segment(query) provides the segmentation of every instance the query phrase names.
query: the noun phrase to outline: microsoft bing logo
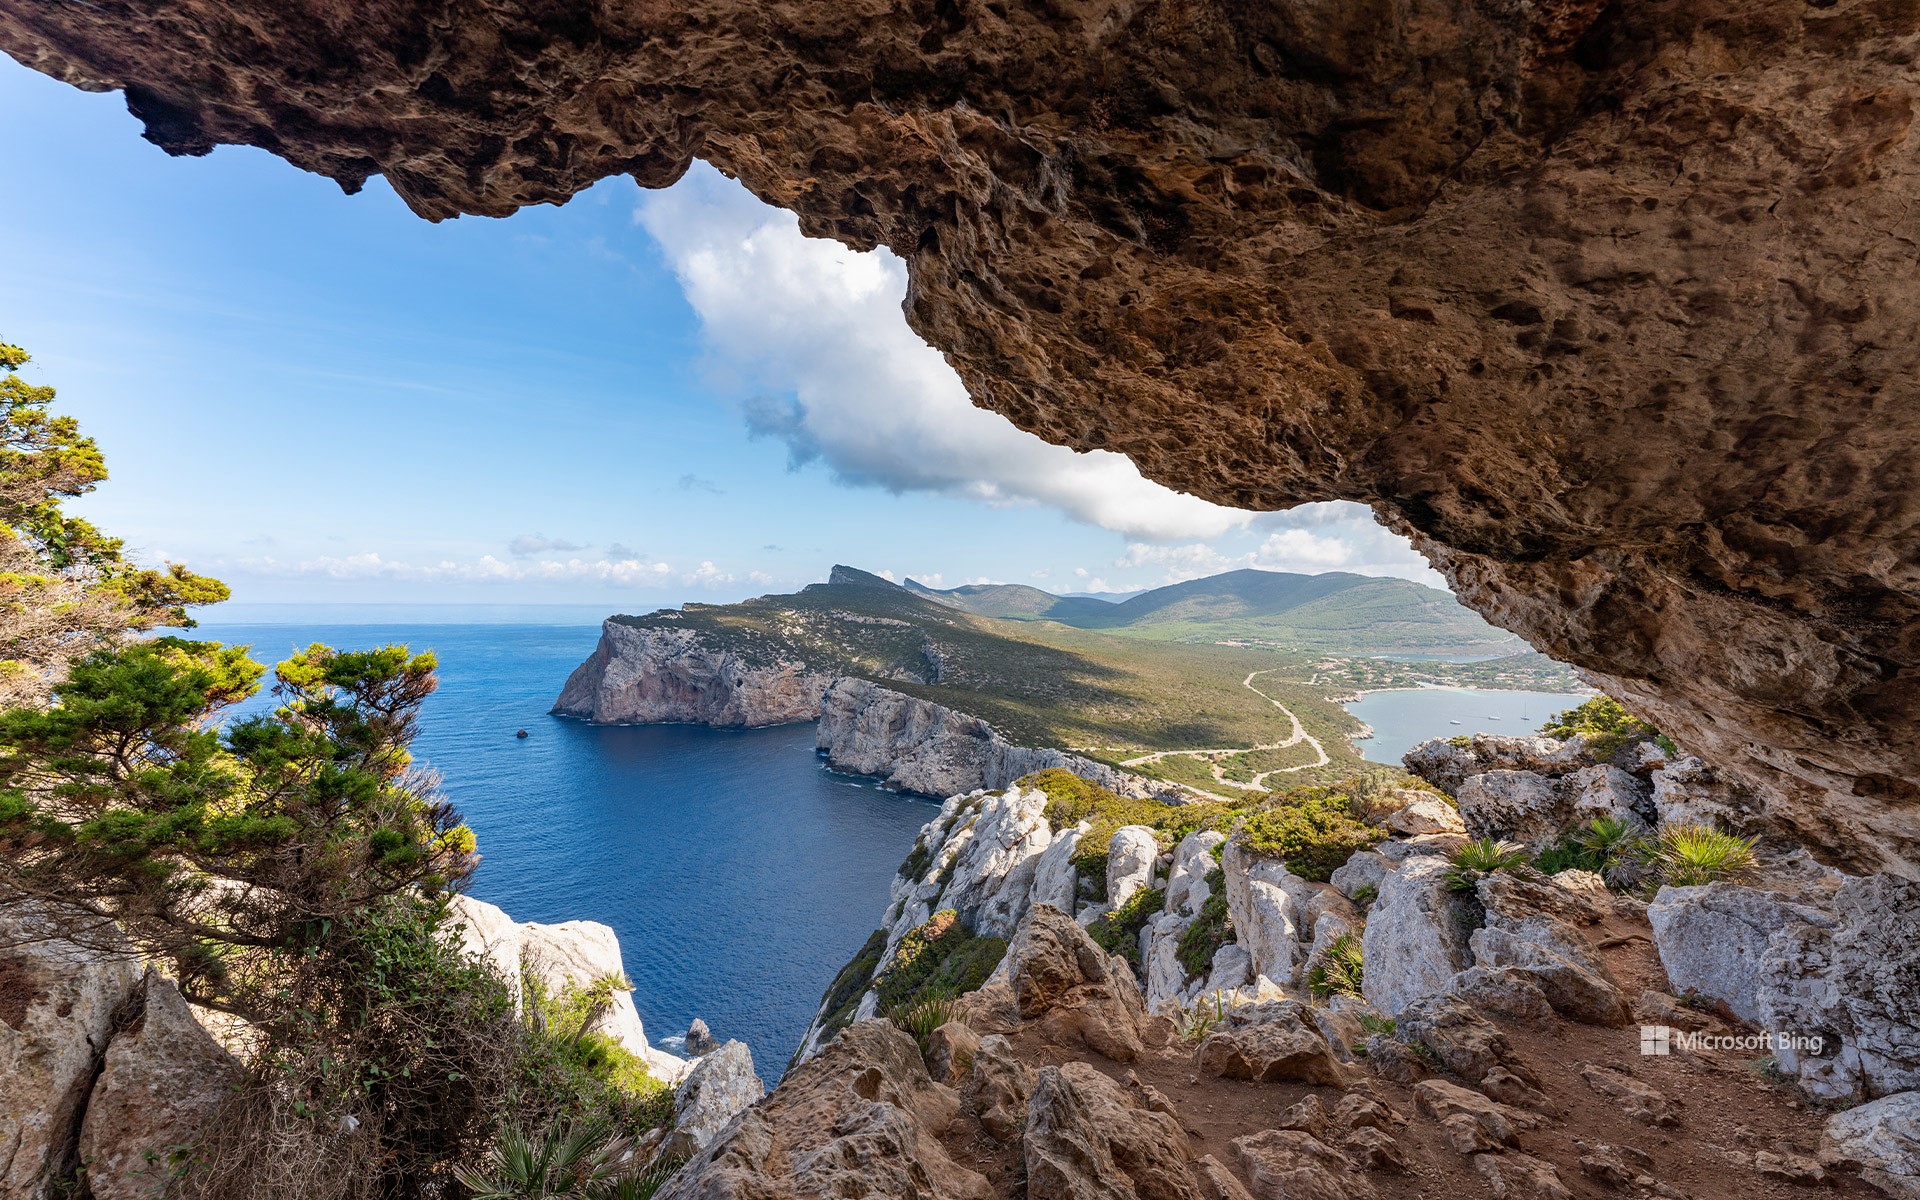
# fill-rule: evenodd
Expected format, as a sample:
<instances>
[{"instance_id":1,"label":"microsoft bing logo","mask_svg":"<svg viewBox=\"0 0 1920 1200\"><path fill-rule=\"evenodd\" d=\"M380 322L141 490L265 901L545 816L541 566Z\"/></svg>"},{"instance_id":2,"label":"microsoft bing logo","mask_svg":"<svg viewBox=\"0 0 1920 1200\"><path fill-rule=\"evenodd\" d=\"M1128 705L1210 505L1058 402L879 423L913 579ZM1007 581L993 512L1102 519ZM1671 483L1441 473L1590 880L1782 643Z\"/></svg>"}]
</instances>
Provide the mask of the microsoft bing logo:
<instances>
[{"instance_id":1,"label":"microsoft bing logo","mask_svg":"<svg viewBox=\"0 0 1920 1200\"><path fill-rule=\"evenodd\" d=\"M1660 1025L1641 1025L1639 1029L1641 1055L1646 1056L1670 1056L1677 1050L1683 1053L1717 1050L1722 1051L1773 1053L1788 1050L1817 1057L1825 1057L1825 1035L1780 1031L1707 1033L1696 1031L1683 1031Z\"/></svg>"},{"instance_id":2,"label":"microsoft bing logo","mask_svg":"<svg viewBox=\"0 0 1920 1200\"><path fill-rule=\"evenodd\" d=\"M1663 1025L1652 1026L1643 1024L1640 1028L1640 1053L1644 1056L1667 1056L1671 1054L1673 1029Z\"/></svg>"}]
</instances>

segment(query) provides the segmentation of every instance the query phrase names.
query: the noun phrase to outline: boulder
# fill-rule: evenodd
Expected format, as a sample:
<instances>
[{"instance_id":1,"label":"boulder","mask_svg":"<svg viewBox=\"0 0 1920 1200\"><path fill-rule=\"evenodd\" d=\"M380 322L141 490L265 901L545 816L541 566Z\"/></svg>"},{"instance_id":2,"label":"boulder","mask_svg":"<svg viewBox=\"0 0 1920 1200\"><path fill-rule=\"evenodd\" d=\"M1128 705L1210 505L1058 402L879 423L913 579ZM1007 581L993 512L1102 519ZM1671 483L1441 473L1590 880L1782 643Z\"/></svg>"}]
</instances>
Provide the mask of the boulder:
<instances>
[{"instance_id":1,"label":"boulder","mask_svg":"<svg viewBox=\"0 0 1920 1200\"><path fill-rule=\"evenodd\" d=\"M1308 1006L1291 1001L1279 1000L1245 1005L1229 1010L1195 1051L1196 1070L1205 1075L1263 1082L1288 1081L1344 1086L1346 1077L1329 1043L1319 1029Z\"/></svg>"},{"instance_id":2,"label":"boulder","mask_svg":"<svg viewBox=\"0 0 1920 1200\"><path fill-rule=\"evenodd\" d=\"M1346 863L1332 872L1329 879L1330 884L1349 899L1353 899L1363 888L1371 888L1377 893L1382 877L1396 866L1376 850L1360 850L1351 855Z\"/></svg>"},{"instance_id":3,"label":"boulder","mask_svg":"<svg viewBox=\"0 0 1920 1200\"><path fill-rule=\"evenodd\" d=\"M1198 830L1184 837L1174 850L1166 890L1166 912L1197 916L1213 891L1207 880L1217 865L1212 852L1226 841L1225 835L1213 830Z\"/></svg>"},{"instance_id":4,"label":"boulder","mask_svg":"<svg viewBox=\"0 0 1920 1200\"><path fill-rule=\"evenodd\" d=\"M1193 1163L1190 1169L1195 1179L1199 1200L1254 1200L1247 1188L1227 1168L1216 1159L1209 1155L1200 1158Z\"/></svg>"},{"instance_id":5,"label":"boulder","mask_svg":"<svg viewBox=\"0 0 1920 1200\"><path fill-rule=\"evenodd\" d=\"M988 1200L987 1180L950 1157L938 1138L961 1111L957 1094L929 1078L914 1040L887 1021L861 1021L846 1028L815 1057L794 1067L771 1095L743 1112L662 1187L655 1200L751 1200L767 1196L860 1196L883 1200Z\"/></svg>"},{"instance_id":6,"label":"boulder","mask_svg":"<svg viewBox=\"0 0 1920 1200\"><path fill-rule=\"evenodd\" d=\"M1246 948L1235 943L1229 943L1219 948L1215 953L1210 970L1204 982L1197 990L1199 997L1209 997L1239 989L1253 982L1252 957Z\"/></svg>"},{"instance_id":7,"label":"boulder","mask_svg":"<svg viewBox=\"0 0 1920 1200\"><path fill-rule=\"evenodd\" d=\"M1363 991L1368 1002L1382 1013L1393 1017L1414 1000L1443 991L1452 976L1470 964L1464 915L1444 879L1448 865L1444 860L1422 857L1383 877L1379 896L1371 908L1363 939Z\"/></svg>"},{"instance_id":8,"label":"boulder","mask_svg":"<svg viewBox=\"0 0 1920 1200\"><path fill-rule=\"evenodd\" d=\"M1069 915L1077 911L1080 879L1071 859L1080 840L1092 827L1084 821L1055 833L1036 863L1030 898L1031 904L1047 904Z\"/></svg>"},{"instance_id":9,"label":"boulder","mask_svg":"<svg viewBox=\"0 0 1920 1200\"><path fill-rule=\"evenodd\" d=\"M1255 856L1235 840L1225 847L1222 862L1229 912L1237 941L1250 952L1254 977L1264 976L1279 984L1292 983L1305 959L1301 933L1304 916L1296 897L1301 880L1291 874L1283 863Z\"/></svg>"},{"instance_id":10,"label":"boulder","mask_svg":"<svg viewBox=\"0 0 1920 1200\"><path fill-rule=\"evenodd\" d=\"M240 1064L201 1027L174 983L149 970L126 1006L124 1020L108 1045L100 1074L88 1098L78 1149L93 1200L144 1200L161 1193L169 1177L170 1157L194 1145L224 1101L244 1077Z\"/></svg>"},{"instance_id":11,"label":"boulder","mask_svg":"<svg viewBox=\"0 0 1920 1200\"><path fill-rule=\"evenodd\" d=\"M1086 1063L1073 1062L1039 1069L1022 1142L1028 1196L1069 1200L1190 1200L1197 1186L1188 1164L1191 1157L1186 1134L1172 1116L1135 1105L1124 1089Z\"/></svg>"},{"instance_id":12,"label":"boulder","mask_svg":"<svg viewBox=\"0 0 1920 1200\"><path fill-rule=\"evenodd\" d=\"M1859 1171L1863 1179L1900 1200L1920 1200L1920 1090L1892 1094L1831 1116L1826 1123L1820 1157L1830 1164L1844 1165Z\"/></svg>"},{"instance_id":13,"label":"boulder","mask_svg":"<svg viewBox=\"0 0 1920 1200\"><path fill-rule=\"evenodd\" d=\"M118 1021L126 1012L143 976L130 957L54 939L33 917L0 913L0 1043L0 1196L45 1200L53 1195L52 1173L62 1169L90 1088L107 1052Z\"/></svg>"},{"instance_id":14,"label":"boulder","mask_svg":"<svg viewBox=\"0 0 1920 1200\"><path fill-rule=\"evenodd\" d=\"M690 1157L705 1148L738 1114L762 1099L766 1090L755 1071L749 1047L736 1040L729 1040L697 1061L675 1091L675 1124L661 1151L669 1157Z\"/></svg>"},{"instance_id":15,"label":"boulder","mask_svg":"<svg viewBox=\"0 0 1920 1200\"><path fill-rule=\"evenodd\" d=\"M1563 801L1563 813L1570 827L1581 827L1596 819L1609 818L1620 820L1633 827L1645 827L1654 813L1649 787L1633 774L1611 765L1598 765L1578 770L1562 778L1559 785Z\"/></svg>"},{"instance_id":16,"label":"boulder","mask_svg":"<svg viewBox=\"0 0 1920 1200\"><path fill-rule=\"evenodd\" d=\"M1675 994L1701 996L1718 1001L1742 1021L1755 1022L1761 1018L1759 995L1763 964L1775 931L1802 922L1828 927L1833 923L1828 915L1760 889L1723 882L1691 887L1662 887L1649 907L1648 918L1661 962Z\"/></svg>"},{"instance_id":17,"label":"boulder","mask_svg":"<svg viewBox=\"0 0 1920 1200\"><path fill-rule=\"evenodd\" d=\"M1452 739L1435 739L1418 745L1401 760L1409 772L1454 796L1469 777L1497 770L1530 772L1555 777L1591 765L1595 761L1583 737L1577 735L1564 741L1540 736L1507 736L1481 733L1462 740L1466 744L1456 745Z\"/></svg>"},{"instance_id":18,"label":"boulder","mask_svg":"<svg viewBox=\"0 0 1920 1200\"><path fill-rule=\"evenodd\" d=\"M684 1038L684 1046L690 1056L702 1056L718 1048L719 1044L712 1036L707 1024L700 1018L694 1017Z\"/></svg>"},{"instance_id":19,"label":"boulder","mask_svg":"<svg viewBox=\"0 0 1920 1200\"><path fill-rule=\"evenodd\" d=\"M1028 1105L1034 1086L1033 1073L1015 1055L1012 1045L1003 1035L991 1034L982 1038L975 1052L964 1093L967 1104L989 1136L1004 1144L1021 1137L1027 1122Z\"/></svg>"},{"instance_id":20,"label":"boulder","mask_svg":"<svg viewBox=\"0 0 1920 1200\"><path fill-rule=\"evenodd\" d=\"M1557 842L1565 823L1560 790L1553 779L1531 771L1495 770L1467 778L1460 786L1457 797L1460 815L1471 838L1517 842L1536 852Z\"/></svg>"},{"instance_id":21,"label":"boulder","mask_svg":"<svg viewBox=\"0 0 1920 1200\"><path fill-rule=\"evenodd\" d=\"M959 1084L971 1069L982 1037L963 1021L952 1020L936 1028L928 1035L924 1055L931 1075L938 1082L951 1086Z\"/></svg>"},{"instance_id":22,"label":"boulder","mask_svg":"<svg viewBox=\"0 0 1920 1200\"><path fill-rule=\"evenodd\" d=\"M1742 832L1754 831L1763 814L1761 804L1748 789L1733 780L1722 777L1698 757L1687 756L1651 772L1651 802L1659 825L1701 824Z\"/></svg>"},{"instance_id":23,"label":"boulder","mask_svg":"<svg viewBox=\"0 0 1920 1200\"><path fill-rule=\"evenodd\" d=\"M1151 887L1159 851L1154 831L1144 826L1126 826L1117 830L1110 839L1107 878L1107 901L1116 911L1127 903L1136 893Z\"/></svg>"},{"instance_id":24,"label":"boulder","mask_svg":"<svg viewBox=\"0 0 1920 1200\"><path fill-rule=\"evenodd\" d=\"M1340 1149L1356 1167L1368 1171L1402 1173L1408 1170L1408 1162L1405 1153L1395 1138L1389 1133L1377 1128L1363 1126L1350 1131L1340 1141Z\"/></svg>"},{"instance_id":25,"label":"boulder","mask_svg":"<svg viewBox=\"0 0 1920 1200\"><path fill-rule=\"evenodd\" d=\"M1627 1001L1611 978L1592 941L1578 925L1600 919L1611 906L1603 891L1597 898L1586 887L1568 887L1528 869L1497 873L1481 880L1476 888L1484 913L1484 926L1470 937L1475 965L1493 970L1517 970L1529 975L1556 1011L1572 1019L1603 1025L1622 1025L1628 1016ZM1570 878L1577 885L1585 873Z\"/></svg>"},{"instance_id":26,"label":"boulder","mask_svg":"<svg viewBox=\"0 0 1920 1200\"><path fill-rule=\"evenodd\" d=\"M1229 1148L1252 1184L1250 1191L1259 1200L1371 1200L1376 1194L1371 1184L1353 1169L1353 1165L1343 1154L1305 1133L1292 1130L1270 1130L1234 1139Z\"/></svg>"},{"instance_id":27,"label":"boulder","mask_svg":"<svg viewBox=\"0 0 1920 1200\"><path fill-rule=\"evenodd\" d=\"M1465 833L1466 827L1458 809L1441 799L1427 794L1416 794L1416 798L1387 817L1385 826L1393 832L1409 836L1455 833Z\"/></svg>"},{"instance_id":28,"label":"boulder","mask_svg":"<svg viewBox=\"0 0 1920 1200\"><path fill-rule=\"evenodd\" d=\"M1487 1181L1496 1200L1572 1200L1572 1194L1563 1184L1556 1170L1550 1163L1529 1155L1518 1153L1489 1154L1482 1153L1474 1156L1473 1162L1476 1169Z\"/></svg>"},{"instance_id":29,"label":"boulder","mask_svg":"<svg viewBox=\"0 0 1920 1200\"><path fill-rule=\"evenodd\" d=\"M1518 1146L1517 1130L1539 1125L1539 1118L1496 1102L1479 1092L1443 1080L1427 1079L1413 1085L1417 1108L1440 1123L1450 1144L1462 1154Z\"/></svg>"},{"instance_id":30,"label":"boulder","mask_svg":"<svg viewBox=\"0 0 1920 1200\"><path fill-rule=\"evenodd\" d=\"M1540 1020L1552 1015L1553 1009L1537 981L1529 972L1514 968L1491 968L1477 965L1453 976L1447 983L1447 994L1459 998L1475 1010L1525 1020Z\"/></svg>"},{"instance_id":31,"label":"boulder","mask_svg":"<svg viewBox=\"0 0 1920 1200\"><path fill-rule=\"evenodd\" d=\"M1136 982L1124 960L1108 957L1075 921L1047 905L1032 907L1007 950L1008 979L1019 1015L1025 1019L1046 1018L1048 1035L1061 1042L1078 1041L1118 1062L1133 1062L1143 1050L1137 1023L1145 1009Z\"/></svg>"},{"instance_id":32,"label":"boulder","mask_svg":"<svg viewBox=\"0 0 1920 1200\"><path fill-rule=\"evenodd\" d=\"M1188 972L1179 954L1179 943L1193 921L1192 917L1173 912L1164 912L1151 919L1142 931L1142 961L1145 977L1144 993L1146 1006L1150 1012L1163 1012L1178 1008L1188 991Z\"/></svg>"},{"instance_id":33,"label":"boulder","mask_svg":"<svg viewBox=\"0 0 1920 1200\"><path fill-rule=\"evenodd\" d=\"M1664 1093L1620 1071L1597 1064L1586 1063L1581 1066L1581 1073L1591 1089L1610 1100L1618 1109L1635 1121L1652 1126L1672 1127L1679 1124L1679 1109Z\"/></svg>"},{"instance_id":34,"label":"boulder","mask_svg":"<svg viewBox=\"0 0 1920 1200\"><path fill-rule=\"evenodd\" d=\"M1528 1073L1515 1056L1506 1036L1458 996L1435 995L1421 998L1402 1009L1396 1021L1395 1037L1406 1045L1424 1047L1439 1065L1470 1082L1478 1083L1496 1068L1504 1068L1524 1076Z\"/></svg>"}]
</instances>

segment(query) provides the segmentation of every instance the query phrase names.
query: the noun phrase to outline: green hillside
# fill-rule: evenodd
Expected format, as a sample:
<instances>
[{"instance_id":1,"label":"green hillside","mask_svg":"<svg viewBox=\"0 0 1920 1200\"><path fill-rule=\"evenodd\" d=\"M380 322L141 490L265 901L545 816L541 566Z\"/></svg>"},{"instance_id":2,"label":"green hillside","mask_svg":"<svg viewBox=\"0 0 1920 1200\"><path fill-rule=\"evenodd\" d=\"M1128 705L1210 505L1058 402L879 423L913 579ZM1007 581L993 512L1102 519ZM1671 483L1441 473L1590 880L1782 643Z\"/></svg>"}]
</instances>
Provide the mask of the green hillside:
<instances>
[{"instance_id":1,"label":"green hillside","mask_svg":"<svg viewBox=\"0 0 1920 1200\"><path fill-rule=\"evenodd\" d=\"M1020 620L1045 620L1137 639L1206 642L1246 641L1305 652L1350 654L1439 653L1487 654L1523 649L1517 637L1492 627L1446 592L1403 579L1340 573L1309 575L1253 570L1240 570L1147 591L1117 603L1058 596L1024 585L976 585L944 591L908 582L914 594L979 615Z\"/></svg>"},{"instance_id":2,"label":"green hillside","mask_svg":"<svg viewBox=\"0 0 1920 1200\"><path fill-rule=\"evenodd\" d=\"M1313 669L1308 659L1266 648L1158 641L1075 628L1055 622L982 617L852 568L835 568L829 583L730 605L699 605L613 620L638 627L692 628L711 644L728 648L757 666L799 661L818 671L859 676L985 718L1017 743L1071 748L1112 764L1159 751L1255 747L1286 740L1292 728L1277 699L1323 747L1328 761L1323 767L1286 775L1289 783L1348 773L1361 762L1345 737L1358 723L1329 699L1327 687L1300 683ZM1198 759L1176 757L1128 768L1201 786L1215 785ZM1306 742L1259 754L1256 769L1300 765L1316 758ZM1257 692L1244 684L1252 672L1260 672Z\"/></svg>"}]
</instances>

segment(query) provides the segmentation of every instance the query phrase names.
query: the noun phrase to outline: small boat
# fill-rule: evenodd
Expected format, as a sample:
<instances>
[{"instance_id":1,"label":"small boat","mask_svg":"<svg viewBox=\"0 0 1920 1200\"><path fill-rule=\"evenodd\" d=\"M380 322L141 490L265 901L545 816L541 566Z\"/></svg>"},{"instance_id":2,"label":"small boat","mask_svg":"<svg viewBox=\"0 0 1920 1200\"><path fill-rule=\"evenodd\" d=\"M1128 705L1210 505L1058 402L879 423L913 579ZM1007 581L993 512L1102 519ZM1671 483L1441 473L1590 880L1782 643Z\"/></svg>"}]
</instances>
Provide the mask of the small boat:
<instances>
[{"instance_id":1,"label":"small boat","mask_svg":"<svg viewBox=\"0 0 1920 1200\"><path fill-rule=\"evenodd\" d=\"M1463 723L1458 720L1451 720L1448 724L1455 725L1460 725Z\"/></svg>"}]
</instances>

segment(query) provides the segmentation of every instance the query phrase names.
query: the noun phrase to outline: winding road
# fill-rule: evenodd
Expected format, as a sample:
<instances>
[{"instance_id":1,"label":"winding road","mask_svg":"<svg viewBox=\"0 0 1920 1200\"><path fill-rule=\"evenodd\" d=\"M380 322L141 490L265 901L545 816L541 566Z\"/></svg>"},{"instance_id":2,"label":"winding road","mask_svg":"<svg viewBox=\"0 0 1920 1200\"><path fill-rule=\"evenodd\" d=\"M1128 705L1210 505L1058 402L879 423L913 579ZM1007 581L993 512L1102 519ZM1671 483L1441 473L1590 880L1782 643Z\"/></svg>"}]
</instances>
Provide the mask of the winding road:
<instances>
[{"instance_id":1,"label":"winding road","mask_svg":"<svg viewBox=\"0 0 1920 1200\"><path fill-rule=\"evenodd\" d=\"M1274 669L1252 671L1243 681L1242 686L1260 696L1285 714L1292 728L1285 740L1245 747L1190 749L1158 751L1122 761L1119 765L1127 769L1173 757L1192 757L1207 762L1213 779L1219 784L1244 791L1266 791L1265 782L1271 775L1301 771L1325 765L1330 761L1322 743L1307 731L1294 713L1278 700L1253 685L1254 678ZM1303 742L1311 746L1316 756L1315 761L1258 773L1248 783L1226 778L1219 760L1235 754L1288 748Z\"/></svg>"}]
</instances>

